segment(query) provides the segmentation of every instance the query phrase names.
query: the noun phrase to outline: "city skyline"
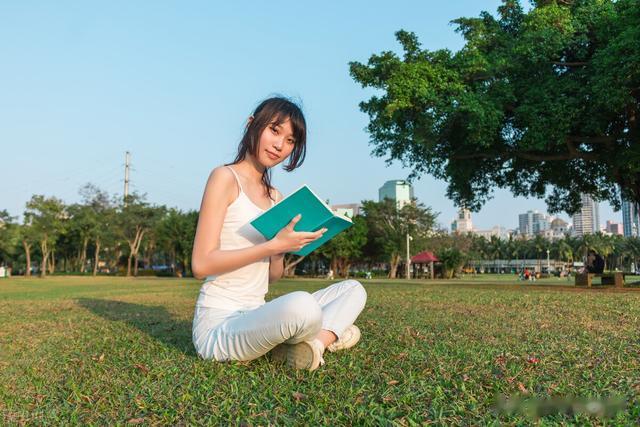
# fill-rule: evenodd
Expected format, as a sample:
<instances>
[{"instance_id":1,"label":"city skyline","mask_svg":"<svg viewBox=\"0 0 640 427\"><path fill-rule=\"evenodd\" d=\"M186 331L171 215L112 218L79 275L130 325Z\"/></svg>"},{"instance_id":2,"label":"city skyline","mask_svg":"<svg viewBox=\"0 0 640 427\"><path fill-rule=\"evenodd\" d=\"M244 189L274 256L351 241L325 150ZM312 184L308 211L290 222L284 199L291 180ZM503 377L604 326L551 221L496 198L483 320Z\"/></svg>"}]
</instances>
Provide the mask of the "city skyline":
<instances>
[{"instance_id":1,"label":"city skyline","mask_svg":"<svg viewBox=\"0 0 640 427\"><path fill-rule=\"evenodd\" d=\"M505 222L499 223L491 223L486 220L477 222L475 221L482 212L478 213L473 213L472 227L474 231L486 234L497 227L509 231L521 229L520 216L525 213L517 213L515 218L507 218ZM164 204L170 207L175 207L184 210L198 210L199 206L186 207L171 203L172 197L176 195L175 190L163 190L159 192L170 202L159 202L151 197L150 193L145 191L142 185L136 182L135 176L138 169L131 165L130 172L130 191L137 191L140 193L148 193L147 201L153 203ZM102 189L107 191L112 195L123 195L125 162L123 160L121 165L116 168L110 168L113 174L110 178L101 180L110 184L100 186L100 180L91 182L89 174L89 180L84 183L92 182ZM398 182L402 183L407 182L403 179L391 179L384 182L376 191L378 197L369 197L362 198L356 201L350 201L334 202L334 199L330 197L325 197L333 206L346 206L359 205L362 200L380 200L381 191L385 184ZM607 230L609 222L623 224L622 218L624 211L614 212L615 218L603 217L600 218L600 230ZM459 219L460 209L454 207L451 203L452 209L456 211L456 215L451 220L447 221L440 214L437 219L438 225L442 228L450 230L452 223ZM568 215L550 215L545 210L531 209L527 211L538 213L547 218L549 222L554 218L559 218L567 222L572 225L571 217ZM45 195L58 197L70 204L80 202L80 196L78 195L70 201L54 193ZM23 211L13 212L5 206L0 206L0 209L7 209L11 215L15 216L21 219ZM64 173L54 178L63 181L69 181L69 176L65 176ZM420 197L415 195L416 190L414 185L411 185L410 192L421 201ZM292 187L290 191L283 193L285 197L296 188ZM274 177L276 173L285 174L280 170L274 171ZM106 176L101 174L100 179ZM531 199L524 199L527 201L532 201ZM502 196L510 197L508 194ZM609 211L613 211L609 206Z\"/></svg>"}]
</instances>

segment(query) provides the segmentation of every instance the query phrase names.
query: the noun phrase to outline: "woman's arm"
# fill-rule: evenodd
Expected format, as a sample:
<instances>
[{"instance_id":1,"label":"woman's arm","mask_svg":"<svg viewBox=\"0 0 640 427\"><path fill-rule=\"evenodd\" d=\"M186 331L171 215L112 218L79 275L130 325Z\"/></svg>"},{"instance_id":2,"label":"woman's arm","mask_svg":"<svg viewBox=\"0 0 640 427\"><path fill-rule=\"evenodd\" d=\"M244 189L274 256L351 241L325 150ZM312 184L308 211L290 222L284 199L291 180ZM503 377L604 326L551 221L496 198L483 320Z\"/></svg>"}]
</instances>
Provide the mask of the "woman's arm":
<instances>
[{"instance_id":1,"label":"woman's arm","mask_svg":"<svg viewBox=\"0 0 640 427\"><path fill-rule=\"evenodd\" d=\"M282 277L284 270L284 252L279 254L275 254L270 257L269 280L269 284L270 284L278 280ZM276 203L282 200L283 196L276 188L275 190L276 194L275 199Z\"/></svg>"},{"instance_id":2,"label":"woman's arm","mask_svg":"<svg viewBox=\"0 0 640 427\"><path fill-rule=\"evenodd\" d=\"M321 237L327 229L319 230L315 232L298 232L294 230L295 225L300 219L300 215L296 216L272 239L263 243L237 250L219 250L219 244L221 230L228 205L232 203L238 191L233 174L223 166L213 170L207 182L200 209L192 255L192 270L195 278L201 279L209 275L217 275L232 271L271 256L299 250L307 244Z\"/></svg>"},{"instance_id":3,"label":"woman's arm","mask_svg":"<svg viewBox=\"0 0 640 427\"><path fill-rule=\"evenodd\" d=\"M283 276L284 268L284 254L278 254L270 256L269 284L278 280Z\"/></svg>"}]
</instances>

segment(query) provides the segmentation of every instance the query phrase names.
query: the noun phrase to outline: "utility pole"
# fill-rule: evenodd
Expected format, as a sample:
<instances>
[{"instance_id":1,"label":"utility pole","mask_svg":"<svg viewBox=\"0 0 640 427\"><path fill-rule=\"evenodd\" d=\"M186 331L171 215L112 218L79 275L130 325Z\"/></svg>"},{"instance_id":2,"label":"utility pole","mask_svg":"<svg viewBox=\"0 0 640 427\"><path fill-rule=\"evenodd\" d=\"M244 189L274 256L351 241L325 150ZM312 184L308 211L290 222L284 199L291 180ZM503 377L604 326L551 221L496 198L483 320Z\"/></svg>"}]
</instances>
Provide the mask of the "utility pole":
<instances>
[{"instance_id":1,"label":"utility pole","mask_svg":"<svg viewBox=\"0 0 640 427\"><path fill-rule=\"evenodd\" d=\"M127 203L127 199L129 191L129 178L130 156L130 152L126 150L125 157L125 168L124 189L124 206L126 207Z\"/></svg>"}]
</instances>

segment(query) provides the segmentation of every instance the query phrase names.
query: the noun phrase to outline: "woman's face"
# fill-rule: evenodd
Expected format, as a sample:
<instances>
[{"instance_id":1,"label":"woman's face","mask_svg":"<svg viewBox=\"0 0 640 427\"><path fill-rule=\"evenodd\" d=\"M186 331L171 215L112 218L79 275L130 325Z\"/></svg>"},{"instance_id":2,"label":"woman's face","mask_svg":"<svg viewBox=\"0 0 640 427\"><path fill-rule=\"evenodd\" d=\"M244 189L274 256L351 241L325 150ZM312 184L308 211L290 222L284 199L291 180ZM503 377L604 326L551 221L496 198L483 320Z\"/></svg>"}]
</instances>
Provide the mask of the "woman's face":
<instances>
[{"instance_id":1,"label":"woman's face","mask_svg":"<svg viewBox=\"0 0 640 427\"><path fill-rule=\"evenodd\" d=\"M290 120L289 119L279 124L272 122L264 129L260 137L257 156L260 163L269 168L274 166L283 161L291 154L295 146L295 141L293 135L293 131Z\"/></svg>"}]
</instances>

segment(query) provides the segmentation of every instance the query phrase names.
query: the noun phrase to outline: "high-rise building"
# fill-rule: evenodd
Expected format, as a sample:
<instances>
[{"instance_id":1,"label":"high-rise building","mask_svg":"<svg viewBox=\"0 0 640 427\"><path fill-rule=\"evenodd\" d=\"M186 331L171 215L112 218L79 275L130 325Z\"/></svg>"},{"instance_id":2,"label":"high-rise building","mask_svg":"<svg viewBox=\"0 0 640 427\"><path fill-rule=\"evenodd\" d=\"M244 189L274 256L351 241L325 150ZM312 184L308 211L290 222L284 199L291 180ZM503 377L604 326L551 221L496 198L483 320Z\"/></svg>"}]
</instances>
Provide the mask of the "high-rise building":
<instances>
[{"instance_id":1,"label":"high-rise building","mask_svg":"<svg viewBox=\"0 0 640 427\"><path fill-rule=\"evenodd\" d=\"M397 208L400 209L406 204L410 203L414 196L413 187L407 181L401 180L391 180L386 182L383 186L379 188L379 201L382 202L386 198L388 198L396 201Z\"/></svg>"},{"instance_id":2,"label":"high-rise building","mask_svg":"<svg viewBox=\"0 0 640 427\"><path fill-rule=\"evenodd\" d=\"M451 223L451 232L465 233L473 231L473 226L471 217L471 213L468 209L464 208L459 210L458 215Z\"/></svg>"},{"instance_id":3,"label":"high-rise building","mask_svg":"<svg viewBox=\"0 0 640 427\"><path fill-rule=\"evenodd\" d=\"M533 211L529 211L523 214L519 214L519 226L518 230L521 235L533 235Z\"/></svg>"},{"instance_id":4,"label":"high-rise building","mask_svg":"<svg viewBox=\"0 0 640 427\"><path fill-rule=\"evenodd\" d=\"M593 200L589 194L581 194L582 207L577 213L573 215L573 234L576 236L582 236L586 234L593 234L600 231L599 212L599 208L598 203Z\"/></svg>"},{"instance_id":5,"label":"high-rise building","mask_svg":"<svg viewBox=\"0 0 640 427\"><path fill-rule=\"evenodd\" d=\"M605 231L613 235L622 235L623 233L623 226L621 223L610 221L612 220L607 220L606 223Z\"/></svg>"},{"instance_id":6,"label":"high-rise building","mask_svg":"<svg viewBox=\"0 0 640 427\"><path fill-rule=\"evenodd\" d=\"M623 233L625 237L636 237L640 235L640 214L636 205L632 202L627 201L623 199L622 205L623 227Z\"/></svg>"},{"instance_id":7,"label":"high-rise building","mask_svg":"<svg viewBox=\"0 0 640 427\"><path fill-rule=\"evenodd\" d=\"M535 211L530 210L525 213L519 215L519 232L521 235L530 236L542 233L550 228L550 220L548 216L535 210Z\"/></svg>"}]
</instances>

